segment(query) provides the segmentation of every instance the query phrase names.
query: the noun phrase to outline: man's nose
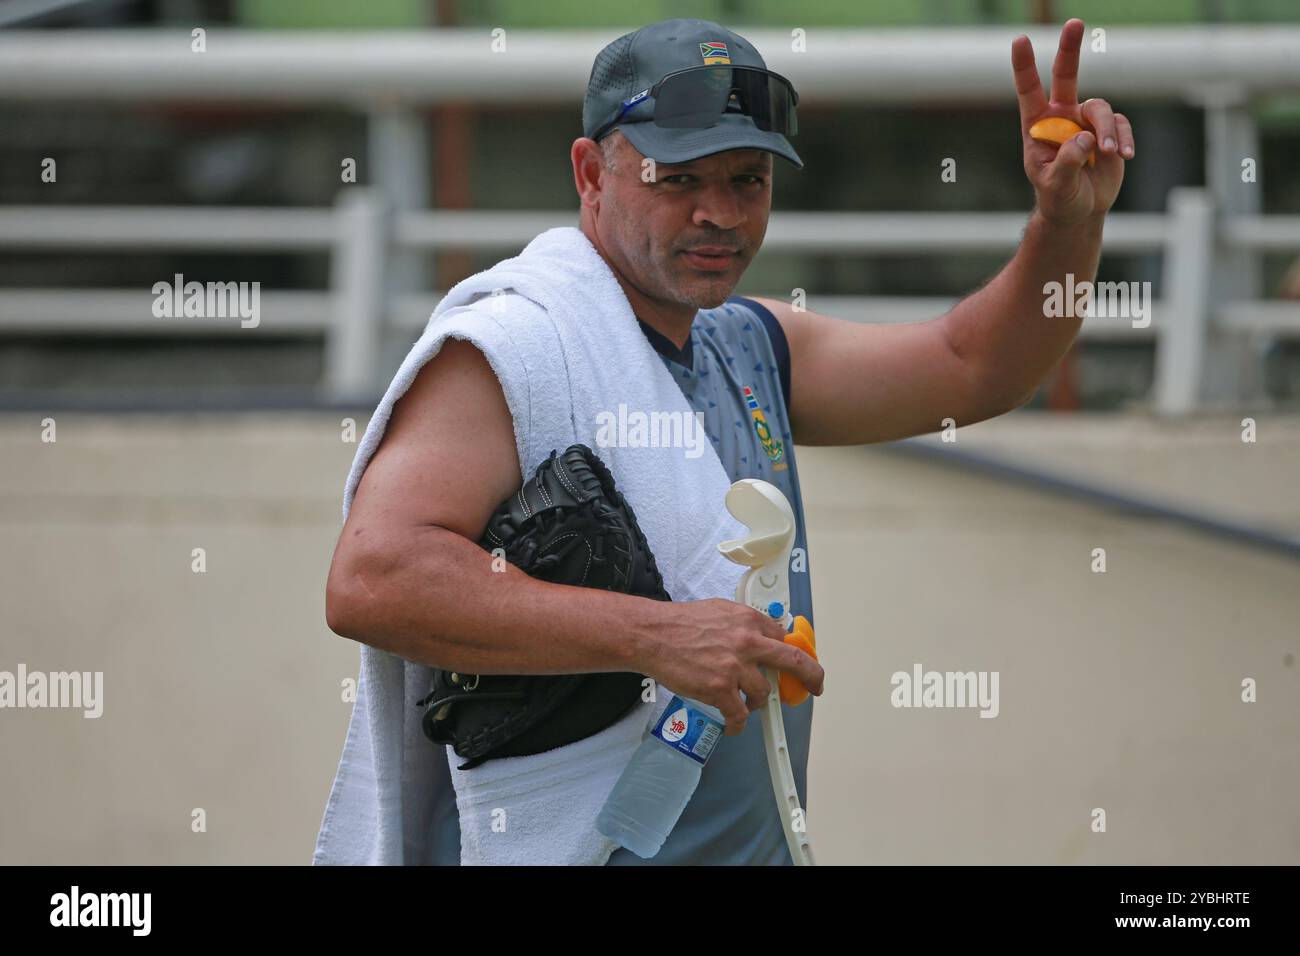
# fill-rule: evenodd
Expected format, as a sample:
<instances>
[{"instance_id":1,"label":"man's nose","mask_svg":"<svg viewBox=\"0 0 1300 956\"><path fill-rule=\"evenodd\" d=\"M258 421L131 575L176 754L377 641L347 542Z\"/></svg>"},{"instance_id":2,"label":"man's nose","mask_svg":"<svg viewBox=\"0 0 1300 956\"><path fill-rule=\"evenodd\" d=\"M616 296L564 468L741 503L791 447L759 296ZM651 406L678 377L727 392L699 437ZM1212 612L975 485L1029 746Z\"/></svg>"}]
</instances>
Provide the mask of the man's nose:
<instances>
[{"instance_id":1,"label":"man's nose","mask_svg":"<svg viewBox=\"0 0 1300 956\"><path fill-rule=\"evenodd\" d=\"M700 195L694 215L694 224L701 225L708 223L723 231L736 229L748 219L743 207L731 185L728 183L711 186Z\"/></svg>"}]
</instances>

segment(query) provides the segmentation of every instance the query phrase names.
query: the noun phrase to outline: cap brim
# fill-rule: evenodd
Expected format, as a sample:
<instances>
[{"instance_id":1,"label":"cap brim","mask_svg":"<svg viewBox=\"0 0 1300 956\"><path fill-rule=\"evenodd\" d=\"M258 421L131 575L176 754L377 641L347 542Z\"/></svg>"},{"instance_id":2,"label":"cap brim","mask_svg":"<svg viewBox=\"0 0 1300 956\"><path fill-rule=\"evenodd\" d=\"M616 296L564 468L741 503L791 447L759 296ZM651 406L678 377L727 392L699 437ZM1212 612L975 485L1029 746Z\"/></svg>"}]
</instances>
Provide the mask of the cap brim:
<instances>
[{"instance_id":1,"label":"cap brim","mask_svg":"<svg viewBox=\"0 0 1300 956\"><path fill-rule=\"evenodd\" d=\"M660 127L649 121L621 124L616 127L642 155L667 164L683 163L722 151L747 148L768 151L785 159L801 170L804 164L785 137L778 133L760 130L747 115L726 112L714 126L702 129Z\"/></svg>"}]
</instances>

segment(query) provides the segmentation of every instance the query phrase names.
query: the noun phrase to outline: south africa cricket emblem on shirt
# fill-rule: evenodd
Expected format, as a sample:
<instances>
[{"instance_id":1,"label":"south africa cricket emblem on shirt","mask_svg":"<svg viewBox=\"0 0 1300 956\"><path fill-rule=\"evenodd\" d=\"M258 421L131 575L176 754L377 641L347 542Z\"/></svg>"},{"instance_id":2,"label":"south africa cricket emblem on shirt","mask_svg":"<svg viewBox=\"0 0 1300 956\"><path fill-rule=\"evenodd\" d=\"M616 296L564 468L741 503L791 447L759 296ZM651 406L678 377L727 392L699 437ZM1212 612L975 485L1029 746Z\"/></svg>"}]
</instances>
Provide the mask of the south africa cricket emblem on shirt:
<instances>
[{"instance_id":1,"label":"south africa cricket emblem on shirt","mask_svg":"<svg viewBox=\"0 0 1300 956\"><path fill-rule=\"evenodd\" d=\"M785 460L783 443L772 435L764 414L755 396L752 388L748 386L742 386L743 395L753 421L756 434L765 452L774 465L774 470L783 470L789 467Z\"/></svg>"}]
</instances>

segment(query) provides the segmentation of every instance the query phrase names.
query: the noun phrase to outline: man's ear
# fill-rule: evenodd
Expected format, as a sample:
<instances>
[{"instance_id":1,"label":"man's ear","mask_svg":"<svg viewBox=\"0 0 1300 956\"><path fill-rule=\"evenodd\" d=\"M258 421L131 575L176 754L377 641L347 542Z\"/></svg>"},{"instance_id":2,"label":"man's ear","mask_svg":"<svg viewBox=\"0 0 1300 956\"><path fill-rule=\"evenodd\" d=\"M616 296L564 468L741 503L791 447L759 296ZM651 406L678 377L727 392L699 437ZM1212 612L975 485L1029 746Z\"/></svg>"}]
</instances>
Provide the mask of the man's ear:
<instances>
[{"instance_id":1,"label":"man's ear","mask_svg":"<svg viewBox=\"0 0 1300 956\"><path fill-rule=\"evenodd\" d=\"M599 196L602 176L605 163L603 153L599 145L593 140L583 137L574 141L571 148L571 156L576 190L581 206L593 205Z\"/></svg>"}]
</instances>

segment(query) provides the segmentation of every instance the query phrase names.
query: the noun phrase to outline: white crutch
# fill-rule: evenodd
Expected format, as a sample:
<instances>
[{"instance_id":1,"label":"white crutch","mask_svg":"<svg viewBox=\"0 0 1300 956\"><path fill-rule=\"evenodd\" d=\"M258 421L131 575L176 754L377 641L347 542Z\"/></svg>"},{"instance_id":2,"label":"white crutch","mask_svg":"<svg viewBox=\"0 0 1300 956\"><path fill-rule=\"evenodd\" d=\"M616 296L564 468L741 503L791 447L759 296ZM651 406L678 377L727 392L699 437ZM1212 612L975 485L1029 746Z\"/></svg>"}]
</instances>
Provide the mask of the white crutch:
<instances>
[{"instance_id":1,"label":"white crutch","mask_svg":"<svg viewBox=\"0 0 1300 956\"><path fill-rule=\"evenodd\" d=\"M778 620L788 629L791 622L789 588L789 564L796 531L794 514L784 494L772 484L758 479L742 479L731 486L725 500L728 511L751 530L745 538L721 542L718 546L721 553L736 564L748 567L737 586L736 600ZM805 827L796 828L796 820L802 825L804 817L792 771L782 715L778 670L768 667L764 671L771 687L762 715L762 723L771 781L794 865L814 865L813 854Z\"/></svg>"}]
</instances>

